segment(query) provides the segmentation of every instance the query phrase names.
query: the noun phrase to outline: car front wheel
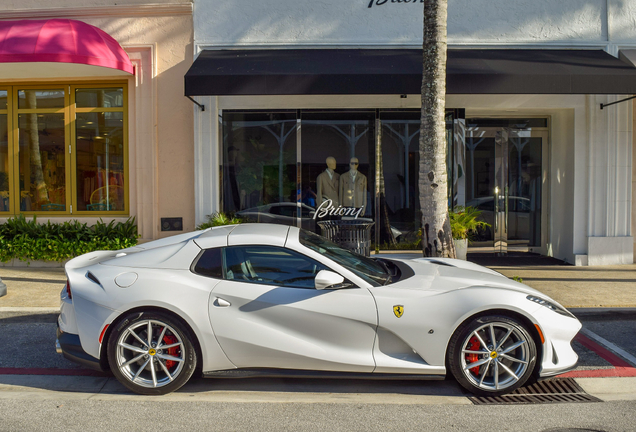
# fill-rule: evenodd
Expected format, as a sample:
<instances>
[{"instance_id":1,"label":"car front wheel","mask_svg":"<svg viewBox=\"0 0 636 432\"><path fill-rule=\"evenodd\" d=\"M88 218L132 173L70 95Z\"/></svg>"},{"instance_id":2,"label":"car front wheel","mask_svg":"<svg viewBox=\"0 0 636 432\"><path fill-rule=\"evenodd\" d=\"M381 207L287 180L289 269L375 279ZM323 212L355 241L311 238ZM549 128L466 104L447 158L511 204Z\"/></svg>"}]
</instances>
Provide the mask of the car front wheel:
<instances>
[{"instance_id":1,"label":"car front wheel","mask_svg":"<svg viewBox=\"0 0 636 432\"><path fill-rule=\"evenodd\" d=\"M450 340L448 362L451 372L460 385L475 394L483 396L496 396L509 393L522 386L533 374L536 362L536 348L534 340L521 323L514 319L504 316L481 316L461 325Z\"/></svg>"},{"instance_id":2,"label":"car front wheel","mask_svg":"<svg viewBox=\"0 0 636 432\"><path fill-rule=\"evenodd\" d=\"M195 370L197 360L192 336L185 326L169 315L158 312L136 312L123 317L112 331L108 343L108 360L111 371L122 384L134 392L147 395L160 395L169 393L182 387L190 378Z\"/></svg>"}]
</instances>

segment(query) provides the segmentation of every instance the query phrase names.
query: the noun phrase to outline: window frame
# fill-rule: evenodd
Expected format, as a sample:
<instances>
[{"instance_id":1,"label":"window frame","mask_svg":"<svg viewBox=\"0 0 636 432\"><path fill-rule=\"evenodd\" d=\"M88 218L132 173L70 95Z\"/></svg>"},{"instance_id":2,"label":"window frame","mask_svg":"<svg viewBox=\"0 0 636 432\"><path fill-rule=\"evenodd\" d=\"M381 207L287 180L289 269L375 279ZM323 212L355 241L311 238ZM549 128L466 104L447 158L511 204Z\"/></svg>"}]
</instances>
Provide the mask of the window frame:
<instances>
[{"instance_id":1,"label":"window frame","mask_svg":"<svg viewBox=\"0 0 636 432\"><path fill-rule=\"evenodd\" d=\"M13 83L0 85L0 90L7 90L7 108L0 109L0 115L7 115L8 168L9 210L0 211L0 217L13 217L21 214L27 216L68 216L75 215L82 216L109 217L126 216L130 214L130 185L131 179L129 167L129 118L128 81L89 81L76 84L65 82L47 82L36 85L32 82L22 83ZM77 192L78 188L76 171L77 167L76 128L76 113L104 113L106 112L121 112L123 119L123 153L124 193L124 209L111 211L105 210L94 211L84 210L78 210ZM19 115L28 113L39 114L60 114L64 115L65 175L66 180L65 201L66 211L24 211L20 210L21 195L19 177L20 152L19 145ZM84 88L98 89L109 88L122 88L123 94L123 107L117 107L77 108L75 104L76 100L76 89ZM54 90L64 90L64 106L60 108L38 108L32 109L18 108L19 101L18 92L22 90Z\"/></svg>"},{"instance_id":2,"label":"window frame","mask_svg":"<svg viewBox=\"0 0 636 432\"><path fill-rule=\"evenodd\" d=\"M69 133L70 125L69 96L68 85L64 84L45 83L47 84L37 85L32 84L24 85L17 84L12 86L13 101L11 106L13 125L12 124L13 134L12 139L14 156L13 159L13 170L12 179L14 180L13 197L10 208L15 210L9 214L14 215L22 214L26 216L43 215L57 216L70 214L72 179L70 176L70 154L66 151L71 143ZM21 194L19 178L20 172L19 168L20 164L19 133L19 114L62 114L64 117L65 151L65 203L66 211L24 211L20 210ZM59 90L60 88L64 93L64 106L60 108L37 108L33 109L19 108L19 98L18 93L22 90Z\"/></svg>"},{"instance_id":3,"label":"window frame","mask_svg":"<svg viewBox=\"0 0 636 432\"><path fill-rule=\"evenodd\" d=\"M14 214L15 205L13 201L15 197L14 186L14 166L15 158L13 140L13 117L11 109L13 105L12 102L13 101L12 86L0 86L0 90L7 91L7 109L0 108L0 115L6 115L7 119L7 144L8 150L7 154L8 166L8 189L9 195L8 200L9 206L9 210L0 211L0 216L10 216Z\"/></svg>"},{"instance_id":4,"label":"window frame","mask_svg":"<svg viewBox=\"0 0 636 432\"><path fill-rule=\"evenodd\" d=\"M73 214L77 214L82 216L101 215L129 215L129 194L130 184L128 148L128 96L127 85L124 83L82 83L84 84L71 85L70 89L72 113L71 141L73 146L73 156L71 164L72 177L74 186L72 200L74 210ZM124 173L124 210L116 211L100 211L78 210L77 199L77 185L76 181L77 165L77 153L76 149L77 135L77 131L75 126L77 113L104 113L107 112L123 112L123 153L124 165L123 169ZM89 88L116 88L123 87L123 107L115 107L107 108L103 107L89 108L76 108L76 89Z\"/></svg>"}]
</instances>

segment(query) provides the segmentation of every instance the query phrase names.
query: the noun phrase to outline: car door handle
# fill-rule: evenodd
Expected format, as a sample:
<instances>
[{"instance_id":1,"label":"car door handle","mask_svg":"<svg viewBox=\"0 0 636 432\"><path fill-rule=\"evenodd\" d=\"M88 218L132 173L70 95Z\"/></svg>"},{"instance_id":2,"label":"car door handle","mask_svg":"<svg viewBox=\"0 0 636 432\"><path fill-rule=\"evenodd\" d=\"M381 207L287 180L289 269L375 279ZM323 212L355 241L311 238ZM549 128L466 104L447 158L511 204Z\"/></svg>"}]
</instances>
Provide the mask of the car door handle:
<instances>
[{"instance_id":1,"label":"car door handle","mask_svg":"<svg viewBox=\"0 0 636 432\"><path fill-rule=\"evenodd\" d=\"M231 306L231 303L223 299L219 298L215 298L213 305L219 307L227 307Z\"/></svg>"}]
</instances>

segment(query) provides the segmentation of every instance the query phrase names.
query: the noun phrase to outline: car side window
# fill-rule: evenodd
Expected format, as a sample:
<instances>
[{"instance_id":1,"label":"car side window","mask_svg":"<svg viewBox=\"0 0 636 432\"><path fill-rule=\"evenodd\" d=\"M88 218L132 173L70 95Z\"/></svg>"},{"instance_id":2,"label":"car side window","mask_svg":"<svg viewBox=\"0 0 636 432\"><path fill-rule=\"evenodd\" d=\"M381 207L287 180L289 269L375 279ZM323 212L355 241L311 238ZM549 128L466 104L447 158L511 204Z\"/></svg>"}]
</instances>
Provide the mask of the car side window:
<instances>
[{"instance_id":1,"label":"car side window","mask_svg":"<svg viewBox=\"0 0 636 432\"><path fill-rule=\"evenodd\" d=\"M222 248L213 248L202 251L192 269L194 273L204 276L219 279L223 278Z\"/></svg>"},{"instance_id":2,"label":"car side window","mask_svg":"<svg viewBox=\"0 0 636 432\"><path fill-rule=\"evenodd\" d=\"M326 266L308 257L285 248L269 246L231 246L224 248L224 256L225 278L229 280L287 287L311 289L315 288L314 280L317 273L322 270L329 270Z\"/></svg>"}]
</instances>

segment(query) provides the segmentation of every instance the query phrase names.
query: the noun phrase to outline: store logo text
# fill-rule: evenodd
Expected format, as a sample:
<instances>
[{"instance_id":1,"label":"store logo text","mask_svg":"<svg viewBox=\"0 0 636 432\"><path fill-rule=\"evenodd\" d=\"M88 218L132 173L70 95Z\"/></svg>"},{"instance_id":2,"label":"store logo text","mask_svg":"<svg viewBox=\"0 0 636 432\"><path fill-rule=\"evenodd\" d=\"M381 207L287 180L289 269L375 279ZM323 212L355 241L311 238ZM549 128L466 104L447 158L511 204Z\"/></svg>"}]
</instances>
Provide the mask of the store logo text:
<instances>
[{"instance_id":1,"label":"store logo text","mask_svg":"<svg viewBox=\"0 0 636 432\"><path fill-rule=\"evenodd\" d=\"M368 8L372 8L373 5L380 6L389 3L423 3L426 1L424 0L412 0L371 0L368 6Z\"/></svg>"},{"instance_id":2,"label":"store logo text","mask_svg":"<svg viewBox=\"0 0 636 432\"><path fill-rule=\"evenodd\" d=\"M314 215L313 219L326 217L327 215L332 216L352 216L356 219L359 217L361 212L362 212L363 208L347 207L338 206L337 208L332 205L332 200L326 200L319 206Z\"/></svg>"}]
</instances>

